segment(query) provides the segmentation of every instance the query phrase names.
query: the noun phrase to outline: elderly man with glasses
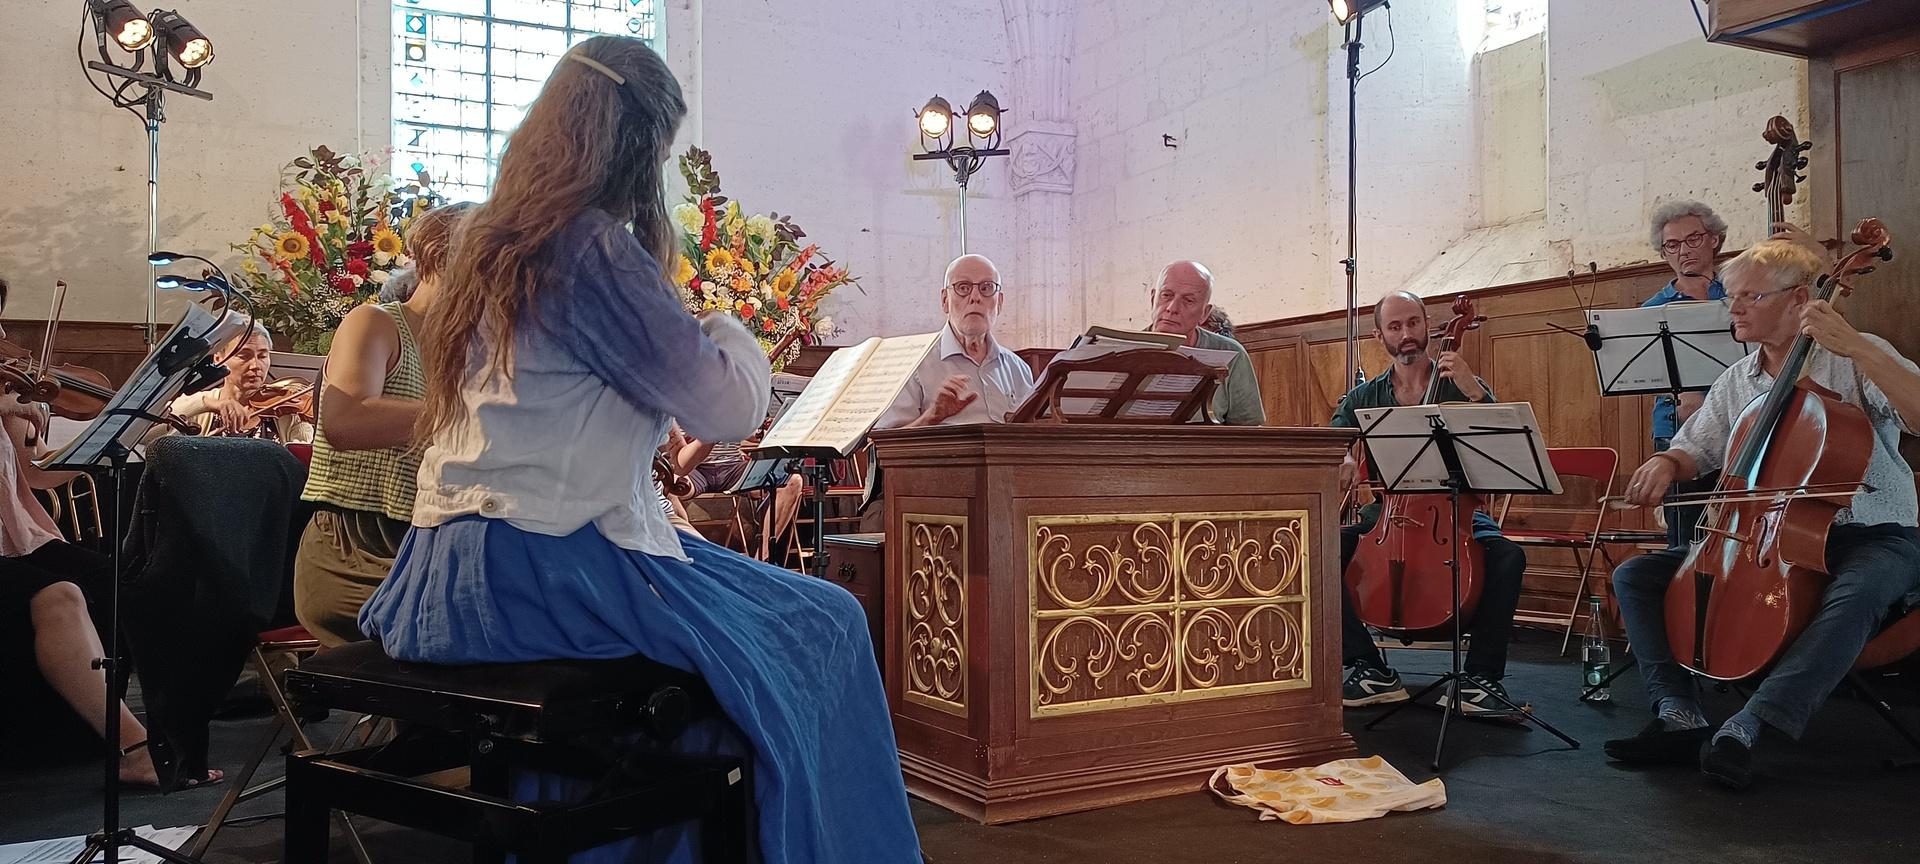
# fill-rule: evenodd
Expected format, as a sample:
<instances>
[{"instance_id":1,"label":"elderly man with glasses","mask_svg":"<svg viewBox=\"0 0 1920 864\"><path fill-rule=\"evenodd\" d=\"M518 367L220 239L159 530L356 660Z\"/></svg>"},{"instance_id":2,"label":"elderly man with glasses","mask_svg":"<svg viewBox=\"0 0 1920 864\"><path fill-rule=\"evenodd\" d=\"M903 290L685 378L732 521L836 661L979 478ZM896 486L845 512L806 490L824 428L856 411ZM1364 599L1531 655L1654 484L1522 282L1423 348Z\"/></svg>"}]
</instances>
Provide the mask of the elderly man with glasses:
<instances>
[{"instance_id":1,"label":"elderly man with glasses","mask_svg":"<svg viewBox=\"0 0 1920 864\"><path fill-rule=\"evenodd\" d=\"M1752 782L1752 754L1766 726L1798 739L1812 714L1840 682L1897 601L1920 585L1920 550L1913 473L1897 449L1901 436L1920 432L1920 369L1877 336L1860 333L1825 301L1811 299L1810 285L1826 267L1822 250L1798 229L1786 227L1781 237L1757 244L1729 263L1724 271L1735 337L1759 349L1728 368L1666 449L1634 473L1625 496L1640 506L1657 503L1670 482L1694 478L1723 465L1736 423L1746 406L1769 391L1802 333L1815 340L1803 372L1811 381L1864 412L1874 429L1863 489L1835 516L1826 547L1824 595L1807 623L1737 713L1715 728L1697 700L1693 683L1674 655L1689 647L1668 645L1664 597L1687 552L1675 548L1633 558L1616 568L1611 579L1655 718L1637 736L1606 742L1606 754L1618 761L1644 763L1696 761L1706 776L1738 790Z\"/></svg>"},{"instance_id":2,"label":"elderly man with glasses","mask_svg":"<svg viewBox=\"0 0 1920 864\"><path fill-rule=\"evenodd\" d=\"M1695 200L1672 201L1657 208L1651 219L1651 242L1675 273L1675 278L1641 305L1648 308L1669 303L1723 299L1726 293L1717 273L1716 259L1726 239L1728 225L1710 207ZM1678 402L1666 395L1656 399L1652 417L1652 437L1656 452L1666 450L1682 423L1701 406L1706 394L1697 392L1680 394ZM1695 506L1669 508L1667 518L1669 547L1685 546L1703 508ZM1683 494L1711 488L1715 478L1710 476L1698 482L1679 485L1674 491Z\"/></svg>"},{"instance_id":3,"label":"elderly man with glasses","mask_svg":"<svg viewBox=\"0 0 1920 864\"><path fill-rule=\"evenodd\" d=\"M900 428L937 425L1000 422L1034 389L1034 378L1026 362L994 340L992 332L1004 300L998 268L986 257L969 253L948 264L940 297L947 321L934 349L923 361L898 398L878 422L875 428Z\"/></svg>"},{"instance_id":4,"label":"elderly man with glasses","mask_svg":"<svg viewBox=\"0 0 1920 864\"><path fill-rule=\"evenodd\" d=\"M1264 425L1266 418L1258 384L1248 354L1242 345L1227 335L1204 327L1216 308L1211 304L1215 278L1208 268L1196 261L1182 260L1166 265L1156 280L1149 297L1152 330L1158 333L1184 336L1186 345L1205 349L1231 351L1236 355L1230 364L1227 379L1215 392L1211 406L1212 415L1219 422L1231 425Z\"/></svg>"}]
</instances>

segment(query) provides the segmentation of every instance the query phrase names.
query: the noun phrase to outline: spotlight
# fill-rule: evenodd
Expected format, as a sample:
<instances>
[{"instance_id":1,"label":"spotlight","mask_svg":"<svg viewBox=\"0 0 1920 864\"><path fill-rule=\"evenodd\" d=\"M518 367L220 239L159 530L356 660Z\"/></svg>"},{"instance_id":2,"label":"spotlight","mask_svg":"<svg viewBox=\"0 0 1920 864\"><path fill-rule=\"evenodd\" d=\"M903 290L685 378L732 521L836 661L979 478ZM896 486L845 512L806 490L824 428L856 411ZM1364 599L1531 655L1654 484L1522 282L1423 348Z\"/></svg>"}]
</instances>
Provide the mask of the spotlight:
<instances>
[{"instance_id":1,"label":"spotlight","mask_svg":"<svg viewBox=\"0 0 1920 864\"><path fill-rule=\"evenodd\" d=\"M128 0L88 0L94 11L104 25L103 29L120 47L129 52L137 51L147 46L154 38L154 28L142 13Z\"/></svg>"},{"instance_id":2,"label":"spotlight","mask_svg":"<svg viewBox=\"0 0 1920 864\"><path fill-rule=\"evenodd\" d=\"M1000 112L1000 106L997 100L990 92L983 90L973 100L968 110L968 126L973 135L980 138L990 138L997 132Z\"/></svg>"},{"instance_id":3,"label":"spotlight","mask_svg":"<svg viewBox=\"0 0 1920 864\"><path fill-rule=\"evenodd\" d=\"M951 104L942 97L936 95L927 102L918 115L921 132L925 137L939 139L948 133L953 118Z\"/></svg>"},{"instance_id":4,"label":"spotlight","mask_svg":"<svg viewBox=\"0 0 1920 864\"><path fill-rule=\"evenodd\" d=\"M172 290L179 289L185 286L186 282L179 277L174 275L169 274L156 277L154 281L155 287L164 290Z\"/></svg>"},{"instance_id":5,"label":"spotlight","mask_svg":"<svg viewBox=\"0 0 1920 864\"><path fill-rule=\"evenodd\" d=\"M194 69L205 65L213 59L213 50L210 40L176 12L171 10L160 10L155 13L154 22L165 44L165 51L185 68Z\"/></svg>"},{"instance_id":6,"label":"spotlight","mask_svg":"<svg viewBox=\"0 0 1920 864\"><path fill-rule=\"evenodd\" d=\"M150 265L159 266L166 266L171 264L176 260L181 257L179 254L165 251L156 251L147 255L147 259Z\"/></svg>"},{"instance_id":7,"label":"spotlight","mask_svg":"<svg viewBox=\"0 0 1920 864\"><path fill-rule=\"evenodd\" d=\"M1377 7L1385 5L1386 0L1329 0L1333 15L1337 22L1344 25Z\"/></svg>"}]
</instances>

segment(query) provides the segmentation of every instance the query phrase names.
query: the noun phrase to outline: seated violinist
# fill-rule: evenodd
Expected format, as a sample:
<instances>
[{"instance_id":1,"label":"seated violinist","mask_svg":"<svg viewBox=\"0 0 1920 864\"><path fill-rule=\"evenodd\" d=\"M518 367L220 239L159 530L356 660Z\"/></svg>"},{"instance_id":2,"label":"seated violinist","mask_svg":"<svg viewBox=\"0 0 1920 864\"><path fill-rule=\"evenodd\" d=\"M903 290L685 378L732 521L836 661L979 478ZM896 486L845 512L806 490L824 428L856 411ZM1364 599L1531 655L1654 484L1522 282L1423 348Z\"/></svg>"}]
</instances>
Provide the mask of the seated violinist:
<instances>
[{"instance_id":1,"label":"seated violinist","mask_svg":"<svg viewBox=\"0 0 1920 864\"><path fill-rule=\"evenodd\" d=\"M1636 471L1625 493L1629 501L1642 506L1657 505L1670 484L1723 468L1736 422L1750 403L1768 392L1802 333L1815 343L1803 369L1807 377L1865 412L1873 431L1863 488L1837 515L1827 538L1825 593L1804 630L1789 645L1741 709L1716 728L1711 726L1668 638L1664 606L1670 583L1689 551L1685 546L1632 558L1614 571L1613 585L1655 718L1635 737L1606 742L1607 755L1624 762L1697 762L1705 775L1736 790L1750 785L1752 753L1766 727L1797 739L1813 712L1840 682L1896 602L1920 585L1920 554L1913 473L1896 448L1901 434L1920 434L1920 369L1879 337L1859 332L1825 301L1811 300L1811 286L1824 269L1822 256L1799 228L1791 228L1739 255L1722 269L1735 337L1759 349L1725 370L1670 444Z\"/></svg>"},{"instance_id":2,"label":"seated violinist","mask_svg":"<svg viewBox=\"0 0 1920 864\"><path fill-rule=\"evenodd\" d=\"M1434 375L1441 377L1435 402L1493 402L1495 397L1458 352L1444 352L1435 360L1426 355L1431 331L1423 300L1407 291L1389 293L1375 307L1376 336L1393 360L1387 371L1355 388L1341 401L1329 425L1358 429L1356 409L1423 404ZM1463 665L1468 679L1460 685L1461 712L1472 714L1506 710L1495 694L1503 698L1507 648L1520 593L1526 557L1520 547L1503 537L1494 521L1482 511L1473 513L1473 537L1484 549L1484 581L1479 603L1466 624L1473 637ZM1353 707L1403 701L1409 698L1396 671L1388 666L1355 608L1350 591L1343 591L1343 664L1348 670L1343 689L1343 705ZM1342 572L1349 566L1360 541L1379 519L1379 502L1362 509L1360 523L1342 528ZM1350 492L1357 485L1358 463L1351 453L1340 468L1341 486Z\"/></svg>"},{"instance_id":3,"label":"seated violinist","mask_svg":"<svg viewBox=\"0 0 1920 864\"><path fill-rule=\"evenodd\" d=\"M420 452L411 445L425 384L417 339L437 299L456 224L470 204L456 204L433 209L415 219L406 234L407 251L415 261L411 287L393 301L360 305L346 316L330 347L313 440L314 450L301 499L319 505L300 538L294 565L295 612L302 625L326 647L364 639L356 622L362 606L388 574L413 512Z\"/></svg>"},{"instance_id":4,"label":"seated violinist","mask_svg":"<svg viewBox=\"0 0 1920 864\"><path fill-rule=\"evenodd\" d=\"M89 608L89 593L106 590L113 573L110 559L67 542L32 490L52 488L72 477L71 473L41 471L31 460L43 455L47 414L44 405L21 402L12 392L0 395L0 547L0 698L7 701L10 725L23 707L43 701L36 696L50 690L98 732L103 731L108 694L104 674L91 664L105 653ZM144 727L122 703L120 713L121 781L152 787L160 783ZM220 780L220 771L210 769L204 776L175 778L181 788ZM10 734L0 745L0 752L33 747L31 736L21 741ZM0 309L6 302L6 282L0 279Z\"/></svg>"},{"instance_id":5,"label":"seated violinist","mask_svg":"<svg viewBox=\"0 0 1920 864\"><path fill-rule=\"evenodd\" d=\"M314 423L296 413L279 413L277 409L259 407L274 393L267 390L272 361L271 335L264 326L256 322L248 331L216 349L212 356L229 370L219 387L180 396L170 404L170 413L201 435L224 437L255 437L286 443L310 443L314 435Z\"/></svg>"},{"instance_id":6,"label":"seated violinist","mask_svg":"<svg viewBox=\"0 0 1920 864\"><path fill-rule=\"evenodd\" d=\"M715 443L685 437L675 425L669 440L678 442L672 449L671 462L673 470L689 484L691 496L732 490L746 473L751 462L740 443ZM760 545L758 557L768 560L773 538L781 535L797 516L804 493L804 483L798 474L786 473L784 479L774 486ZM757 443L758 434L743 444Z\"/></svg>"}]
</instances>

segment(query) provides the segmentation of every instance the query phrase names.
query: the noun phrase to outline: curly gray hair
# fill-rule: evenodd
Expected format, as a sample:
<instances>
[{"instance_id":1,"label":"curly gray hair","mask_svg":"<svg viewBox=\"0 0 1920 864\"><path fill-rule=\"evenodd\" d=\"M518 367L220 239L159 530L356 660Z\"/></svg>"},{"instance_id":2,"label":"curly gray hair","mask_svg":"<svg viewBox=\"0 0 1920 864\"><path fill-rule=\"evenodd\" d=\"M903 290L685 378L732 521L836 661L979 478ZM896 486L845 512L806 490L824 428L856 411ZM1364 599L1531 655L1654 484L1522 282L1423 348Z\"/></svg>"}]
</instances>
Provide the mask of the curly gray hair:
<instances>
[{"instance_id":1,"label":"curly gray hair","mask_svg":"<svg viewBox=\"0 0 1920 864\"><path fill-rule=\"evenodd\" d=\"M1672 221L1690 216L1699 218L1707 231L1725 240L1728 232L1728 223L1706 204L1691 200L1678 200L1665 203L1656 208L1650 219L1650 243L1657 249L1661 247L1664 228Z\"/></svg>"}]
</instances>

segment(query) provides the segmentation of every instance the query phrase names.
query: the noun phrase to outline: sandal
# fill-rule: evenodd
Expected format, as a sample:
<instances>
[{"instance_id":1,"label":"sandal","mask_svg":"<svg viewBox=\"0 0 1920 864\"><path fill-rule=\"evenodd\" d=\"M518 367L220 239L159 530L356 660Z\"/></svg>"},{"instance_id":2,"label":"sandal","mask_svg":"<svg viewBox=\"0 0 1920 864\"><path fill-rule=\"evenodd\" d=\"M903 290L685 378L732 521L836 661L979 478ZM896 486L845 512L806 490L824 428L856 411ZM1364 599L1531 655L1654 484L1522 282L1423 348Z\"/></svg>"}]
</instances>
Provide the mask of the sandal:
<instances>
[{"instance_id":1,"label":"sandal","mask_svg":"<svg viewBox=\"0 0 1920 864\"><path fill-rule=\"evenodd\" d=\"M149 739L129 746L123 753L145 748L151 753L156 774L161 780L152 786L161 790L165 794L218 784L224 779L224 772L218 769L203 767L196 776L182 776L176 765L172 748L163 741Z\"/></svg>"}]
</instances>

